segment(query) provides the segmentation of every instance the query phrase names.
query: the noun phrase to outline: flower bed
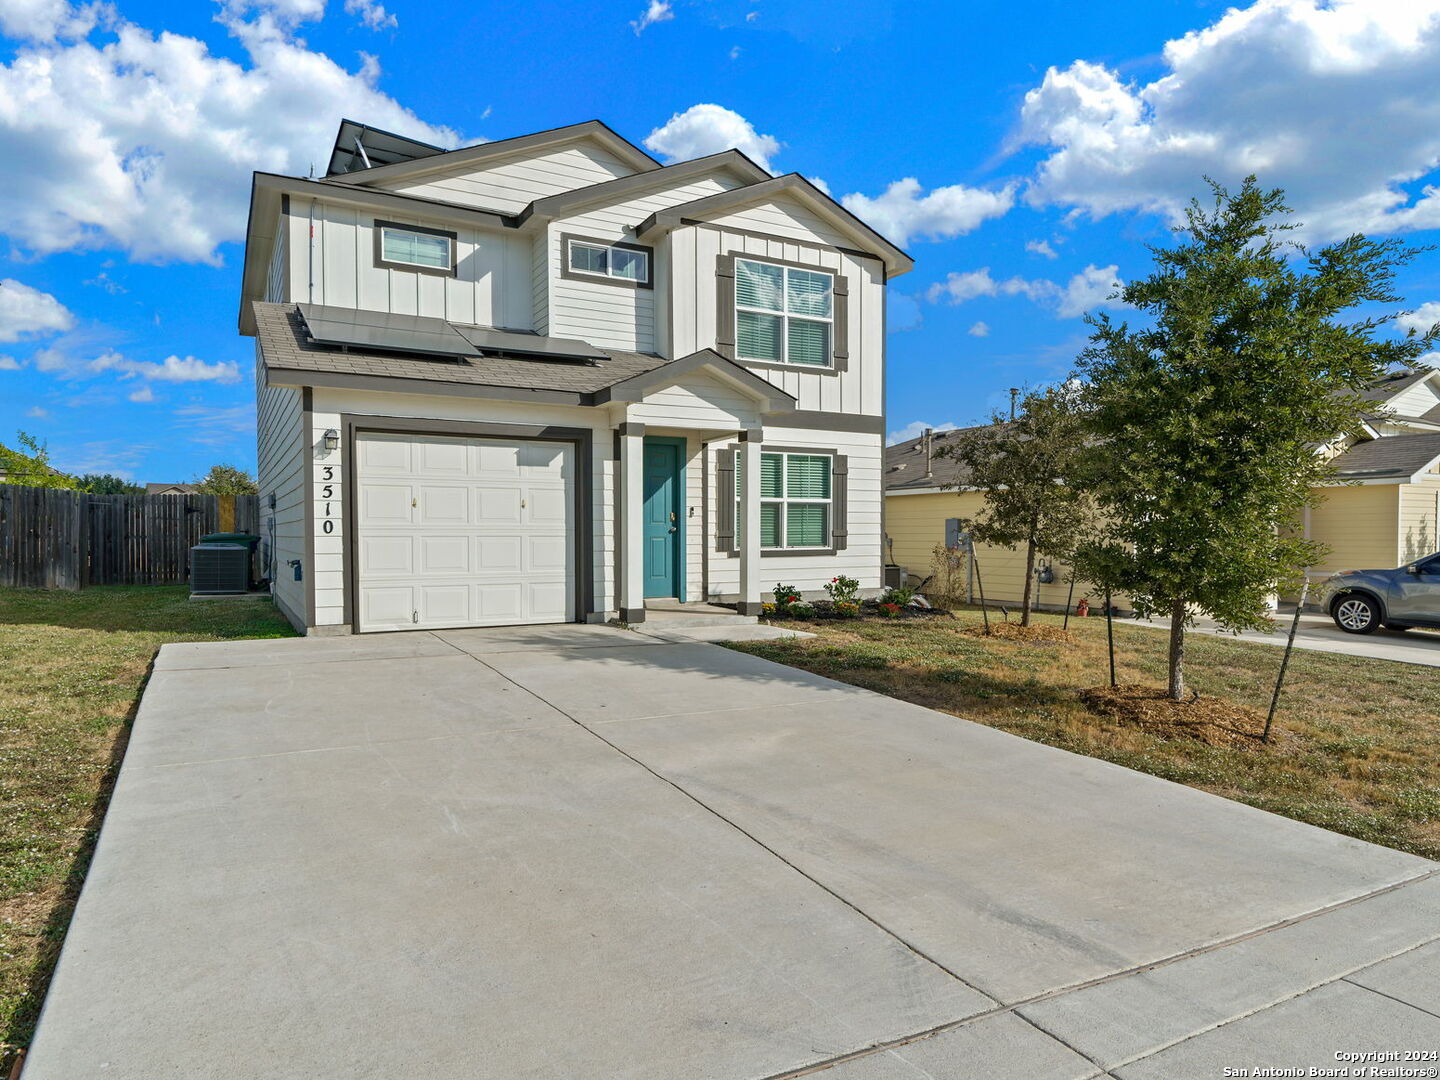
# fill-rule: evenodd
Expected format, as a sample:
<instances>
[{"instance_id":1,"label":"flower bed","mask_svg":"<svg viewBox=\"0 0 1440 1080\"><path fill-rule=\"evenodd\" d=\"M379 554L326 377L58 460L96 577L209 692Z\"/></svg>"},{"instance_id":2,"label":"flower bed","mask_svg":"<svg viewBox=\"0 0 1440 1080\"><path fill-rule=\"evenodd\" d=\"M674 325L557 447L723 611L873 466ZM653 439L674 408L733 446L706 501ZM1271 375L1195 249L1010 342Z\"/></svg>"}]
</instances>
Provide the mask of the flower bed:
<instances>
[{"instance_id":1,"label":"flower bed","mask_svg":"<svg viewBox=\"0 0 1440 1080\"><path fill-rule=\"evenodd\" d=\"M763 604L763 616L772 621L850 620L864 617L880 619L928 618L948 615L948 611L914 604L915 592L908 589L888 589L877 599L863 600L858 597L859 582L853 578L838 575L824 587L829 599L811 602L804 600L797 588L781 583L776 585L773 592L777 602Z\"/></svg>"}]
</instances>

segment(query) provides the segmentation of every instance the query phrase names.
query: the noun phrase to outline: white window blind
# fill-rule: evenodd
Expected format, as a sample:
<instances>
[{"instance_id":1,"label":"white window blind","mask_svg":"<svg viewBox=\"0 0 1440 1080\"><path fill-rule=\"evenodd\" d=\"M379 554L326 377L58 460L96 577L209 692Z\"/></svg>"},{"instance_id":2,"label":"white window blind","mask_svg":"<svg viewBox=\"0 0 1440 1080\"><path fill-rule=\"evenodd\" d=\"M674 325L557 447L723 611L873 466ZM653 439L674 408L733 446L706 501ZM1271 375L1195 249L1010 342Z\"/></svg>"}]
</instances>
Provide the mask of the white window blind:
<instances>
[{"instance_id":1,"label":"white window blind","mask_svg":"<svg viewBox=\"0 0 1440 1080\"><path fill-rule=\"evenodd\" d=\"M761 454L761 489L760 493L761 547L771 549L827 548L830 542L832 505L832 457L826 454L768 453ZM737 452L735 469L736 487L736 535L741 536L743 527L743 452Z\"/></svg>"},{"instance_id":2,"label":"white window blind","mask_svg":"<svg viewBox=\"0 0 1440 1080\"><path fill-rule=\"evenodd\" d=\"M738 358L815 367L831 365L833 325L833 276L825 273L741 259L735 261L736 351Z\"/></svg>"},{"instance_id":3,"label":"white window blind","mask_svg":"<svg viewBox=\"0 0 1440 1080\"><path fill-rule=\"evenodd\" d=\"M450 237L417 232L387 226L382 229L382 257L385 261L450 270L453 266L452 243Z\"/></svg>"}]
</instances>

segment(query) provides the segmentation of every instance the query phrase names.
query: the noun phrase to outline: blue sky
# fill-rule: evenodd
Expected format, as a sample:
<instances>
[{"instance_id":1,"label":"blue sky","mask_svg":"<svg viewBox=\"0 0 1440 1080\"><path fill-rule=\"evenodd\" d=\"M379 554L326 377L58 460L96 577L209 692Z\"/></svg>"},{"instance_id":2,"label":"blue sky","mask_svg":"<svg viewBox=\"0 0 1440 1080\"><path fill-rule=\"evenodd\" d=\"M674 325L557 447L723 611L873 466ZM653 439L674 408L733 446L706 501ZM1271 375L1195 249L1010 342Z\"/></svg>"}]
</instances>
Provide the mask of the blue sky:
<instances>
[{"instance_id":1,"label":"blue sky","mask_svg":"<svg viewBox=\"0 0 1440 1080\"><path fill-rule=\"evenodd\" d=\"M502 4L359 0L74 4L61 0L0 0L0 430L0 442L21 428L44 440L62 468L117 472L139 481L190 479L218 460L254 469L252 343L234 332L250 172L322 169L341 115L448 144L502 138L597 117L667 161L738 145L777 172L801 171L908 248L918 266L892 285L888 415L892 430L974 422L1005 402L1008 388L1062 377L1087 335L1081 316L1104 302L1113 281L1142 275L1184 199L1203 190L1203 173L1234 183L1250 171L1289 191L1312 242L1360 231L1433 243L1440 223L1440 95L1440 0L1265 0L1233 7L1197 0L833 4L810 0L619 0L615 2ZM1440 321L1440 255L1425 255L1398 282L1417 323Z\"/></svg>"}]
</instances>

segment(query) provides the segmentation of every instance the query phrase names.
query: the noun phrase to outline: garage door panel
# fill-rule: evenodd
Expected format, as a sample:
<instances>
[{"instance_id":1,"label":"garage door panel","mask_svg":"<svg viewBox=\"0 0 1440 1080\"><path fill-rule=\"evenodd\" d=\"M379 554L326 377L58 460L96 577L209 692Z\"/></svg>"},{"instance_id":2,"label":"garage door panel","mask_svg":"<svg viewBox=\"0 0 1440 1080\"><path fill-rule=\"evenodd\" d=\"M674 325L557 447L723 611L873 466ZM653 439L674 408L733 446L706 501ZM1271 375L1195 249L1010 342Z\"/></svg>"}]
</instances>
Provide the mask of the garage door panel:
<instances>
[{"instance_id":1,"label":"garage door panel","mask_svg":"<svg viewBox=\"0 0 1440 1080\"><path fill-rule=\"evenodd\" d=\"M460 484L422 485L419 489L418 501L419 505L418 523L424 526L446 526L467 525L471 523L470 511L471 501L469 488Z\"/></svg>"},{"instance_id":2,"label":"garage door panel","mask_svg":"<svg viewBox=\"0 0 1440 1080\"><path fill-rule=\"evenodd\" d=\"M415 471L412 467L412 446L408 441L391 437L369 436L360 441L357 462L360 469L365 475L374 476L388 474L409 474Z\"/></svg>"},{"instance_id":3,"label":"garage door panel","mask_svg":"<svg viewBox=\"0 0 1440 1080\"><path fill-rule=\"evenodd\" d=\"M409 525L413 519L413 504L416 500L414 489L410 484L378 484L371 482L364 482L359 485L361 520L368 525Z\"/></svg>"},{"instance_id":4,"label":"garage door panel","mask_svg":"<svg viewBox=\"0 0 1440 1080\"><path fill-rule=\"evenodd\" d=\"M386 577L410 577L415 573L413 537L406 535L361 536L359 565L362 573L367 576Z\"/></svg>"},{"instance_id":5,"label":"garage door panel","mask_svg":"<svg viewBox=\"0 0 1440 1080\"><path fill-rule=\"evenodd\" d=\"M470 550L470 540L467 535L421 535L417 541L419 556L415 569L419 575L467 574L471 571Z\"/></svg>"},{"instance_id":6,"label":"garage door panel","mask_svg":"<svg viewBox=\"0 0 1440 1080\"><path fill-rule=\"evenodd\" d=\"M560 489L537 488L532 486L527 488L525 499L529 522L536 525L564 524L569 518L569 500L565 491Z\"/></svg>"},{"instance_id":7,"label":"garage door panel","mask_svg":"<svg viewBox=\"0 0 1440 1080\"><path fill-rule=\"evenodd\" d=\"M357 439L357 584L361 631L566 621L575 617L575 452L568 444L426 436L360 435Z\"/></svg>"}]
</instances>

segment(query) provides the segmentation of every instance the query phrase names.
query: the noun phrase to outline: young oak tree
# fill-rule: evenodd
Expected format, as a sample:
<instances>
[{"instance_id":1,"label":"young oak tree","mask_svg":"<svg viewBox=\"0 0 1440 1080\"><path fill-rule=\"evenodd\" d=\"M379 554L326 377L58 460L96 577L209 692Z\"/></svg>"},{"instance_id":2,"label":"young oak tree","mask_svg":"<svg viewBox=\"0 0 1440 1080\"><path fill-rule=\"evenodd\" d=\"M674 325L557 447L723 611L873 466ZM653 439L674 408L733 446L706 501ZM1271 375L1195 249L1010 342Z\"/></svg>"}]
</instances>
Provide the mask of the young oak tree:
<instances>
[{"instance_id":1,"label":"young oak tree","mask_svg":"<svg viewBox=\"0 0 1440 1080\"><path fill-rule=\"evenodd\" d=\"M963 486L985 491L985 501L977 516L961 519L961 525L979 542L1014 548L1023 546L1027 555L1020 625L1030 625L1034 599L1036 556L1068 560L1090 521L1089 496L1080 476L1088 435L1077 387L1068 384L1026 394L1019 414L1012 420L995 413L990 424L952 436L938 453L956 460Z\"/></svg>"},{"instance_id":2,"label":"young oak tree","mask_svg":"<svg viewBox=\"0 0 1440 1080\"><path fill-rule=\"evenodd\" d=\"M1367 407L1358 394L1392 364L1410 362L1428 349L1438 329L1394 341L1375 337L1394 316L1341 316L1359 305L1394 305L1393 272L1420 251L1355 235L1315 251L1284 240L1286 207L1282 190L1263 191L1252 176L1234 193L1213 182L1213 209L1192 200L1174 248L1152 248L1156 271L1119 292L1124 302L1151 317L1152 325L1135 329L1101 314L1088 319L1095 331L1079 363L1092 430L1104 452L1095 482L1104 533L1079 551L1079 572L1129 593L1140 615L1167 614L1170 621L1168 695L1182 701L1185 630L1198 610L1230 629L1266 627L1269 594L1319 557L1318 545L1286 532L1330 471L1315 447L1356 429Z\"/></svg>"},{"instance_id":3,"label":"young oak tree","mask_svg":"<svg viewBox=\"0 0 1440 1080\"><path fill-rule=\"evenodd\" d=\"M254 479L245 471L232 465L221 463L212 466L208 473L197 480L196 486L198 493L210 495L249 495L258 493L258 488Z\"/></svg>"}]
</instances>

